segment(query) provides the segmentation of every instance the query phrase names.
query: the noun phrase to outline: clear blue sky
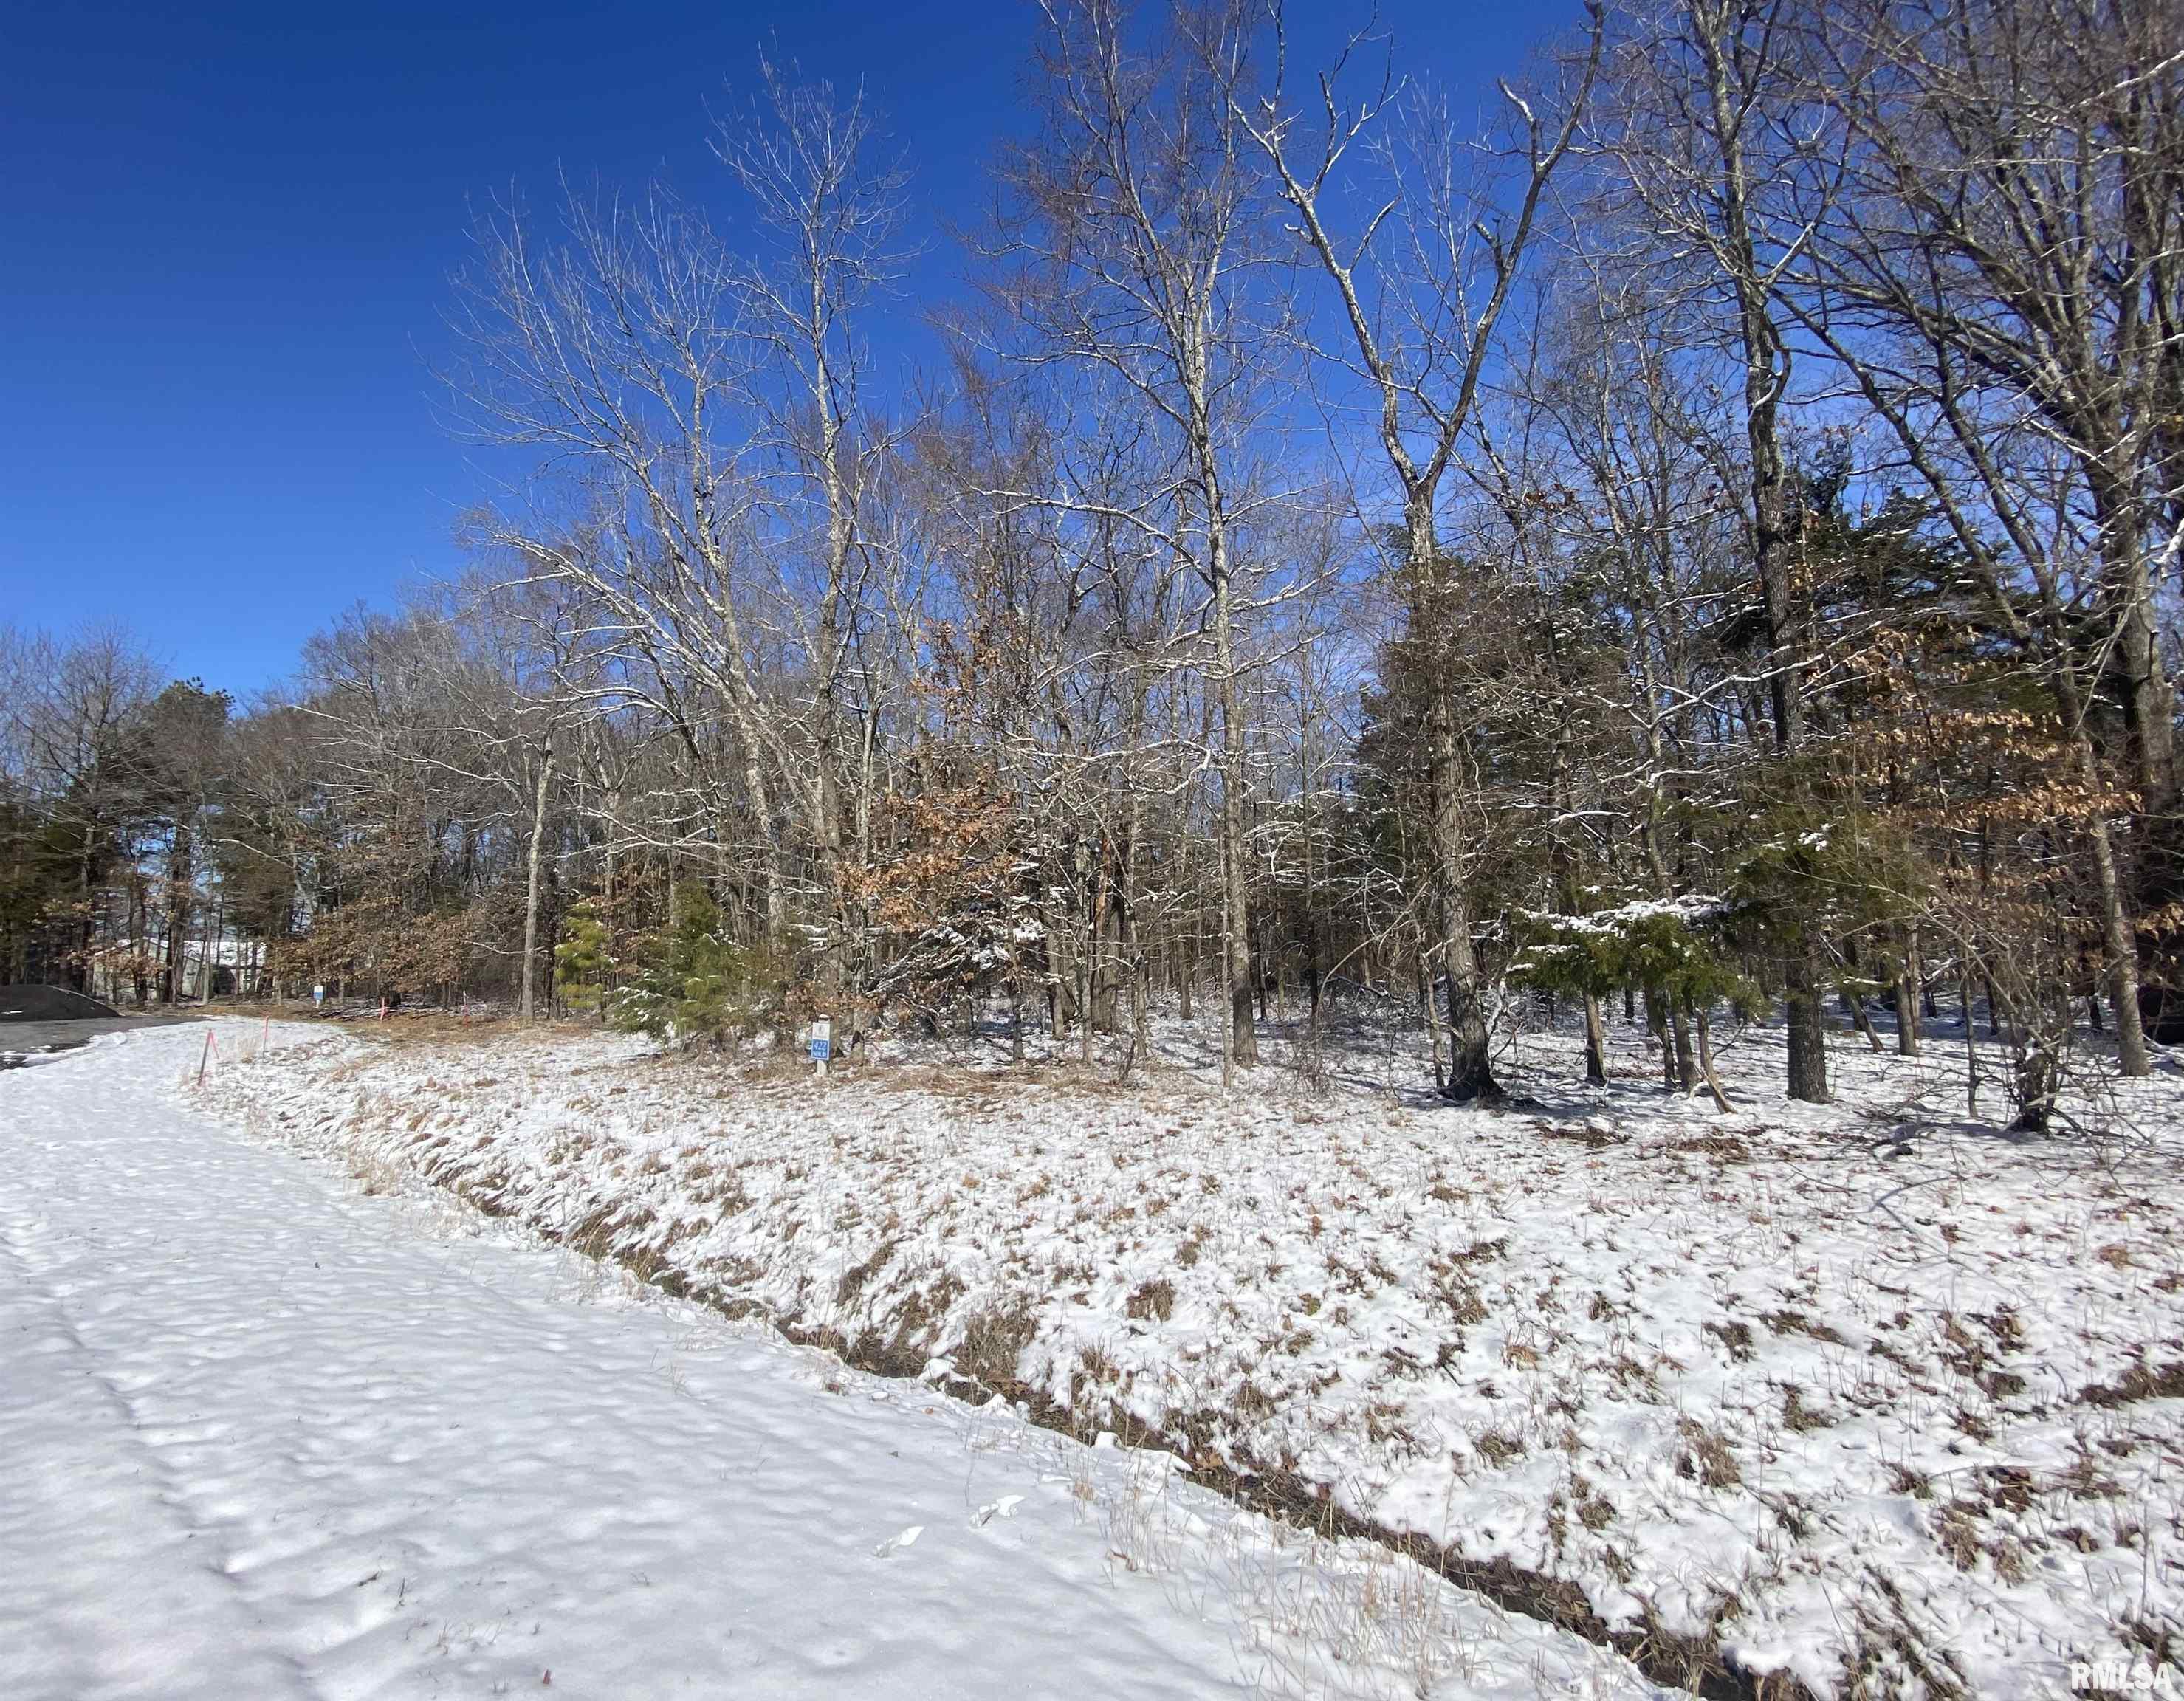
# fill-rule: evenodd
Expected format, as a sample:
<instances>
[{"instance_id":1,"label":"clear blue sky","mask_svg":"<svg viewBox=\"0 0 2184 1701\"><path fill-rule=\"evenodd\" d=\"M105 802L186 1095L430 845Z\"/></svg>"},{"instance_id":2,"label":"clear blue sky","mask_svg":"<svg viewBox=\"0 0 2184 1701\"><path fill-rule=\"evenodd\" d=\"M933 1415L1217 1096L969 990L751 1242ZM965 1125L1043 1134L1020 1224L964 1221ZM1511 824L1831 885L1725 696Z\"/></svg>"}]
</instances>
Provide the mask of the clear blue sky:
<instances>
[{"instance_id":1,"label":"clear blue sky","mask_svg":"<svg viewBox=\"0 0 2184 1701\"><path fill-rule=\"evenodd\" d=\"M454 566L452 520L485 486L435 421L430 388L449 272L462 262L470 205L517 184L535 204L550 200L555 169L632 184L656 173L703 194L718 170L704 148L707 107L750 81L762 41L810 74L868 84L916 171L911 198L933 241L913 287L945 292L961 268L938 223L976 209L993 136L1011 125L1032 12L1017 0L845 0L633 7L535 0L433 6L25 4L0 8L0 622L64 630L96 620L129 624L171 670L245 694L287 672L302 641L341 609ZM1390 0L1378 9L1413 64L1469 99L1521 64L1535 38L1578 14L1574 0L1529 6L1482 0ZM1329 34L1372 13L1352 0L1290 0L1295 25ZM916 332L881 349L912 359Z\"/></svg>"}]
</instances>

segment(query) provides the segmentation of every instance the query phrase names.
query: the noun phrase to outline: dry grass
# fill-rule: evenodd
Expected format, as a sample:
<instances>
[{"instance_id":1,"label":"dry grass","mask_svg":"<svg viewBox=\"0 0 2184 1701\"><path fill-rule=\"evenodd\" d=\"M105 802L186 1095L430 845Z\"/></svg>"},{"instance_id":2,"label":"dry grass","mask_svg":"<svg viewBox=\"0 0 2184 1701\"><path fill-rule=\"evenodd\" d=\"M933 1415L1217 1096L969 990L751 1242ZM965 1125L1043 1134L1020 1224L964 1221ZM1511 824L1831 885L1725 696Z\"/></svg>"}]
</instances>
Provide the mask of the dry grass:
<instances>
[{"instance_id":1,"label":"dry grass","mask_svg":"<svg viewBox=\"0 0 2184 1701\"><path fill-rule=\"evenodd\" d=\"M1175 1297L1173 1286L1164 1279L1139 1286L1126 1302L1126 1315L1134 1320L1155 1320L1165 1322L1173 1316Z\"/></svg>"},{"instance_id":2,"label":"dry grass","mask_svg":"<svg viewBox=\"0 0 2184 1701\"><path fill-rule=\"evenodd\" d=\"M1694 1419L1685 1419L1678 1426L1686 1447L1679 1463L1679 1470L1711 1489L1724 1490L1737 1486L1743 1478L1735 1448L1724 1436Z\"/></svg>"}]
</instances>

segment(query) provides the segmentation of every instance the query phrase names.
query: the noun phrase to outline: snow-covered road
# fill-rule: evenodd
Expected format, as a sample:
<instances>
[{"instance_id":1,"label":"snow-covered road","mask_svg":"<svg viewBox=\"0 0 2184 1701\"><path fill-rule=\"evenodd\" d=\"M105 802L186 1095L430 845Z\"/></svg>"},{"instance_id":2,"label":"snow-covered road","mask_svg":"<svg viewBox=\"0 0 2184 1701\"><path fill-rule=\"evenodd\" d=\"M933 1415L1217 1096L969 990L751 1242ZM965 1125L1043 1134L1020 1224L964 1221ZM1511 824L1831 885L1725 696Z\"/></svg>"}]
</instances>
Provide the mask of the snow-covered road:
<instances>
[{"instance_id":1,"label":"snow-covered road","mask_svg":"<svg viewBox=\"0 0 2184 1701\"><path fill-rule=\"evenodd\" d=\"M1144 1463L831 1368L831 1362L686 1306L588 1291L580 1261L492 1232L425 1233L423 1206L365 1194L342 1170L259 1144L179 1107L176 1079L197 1058L202 1029L143 1031L0 1079L0 1693L15 1701L555 1694L582 1696L1169 1697L1232 1693L1317 1660L1281 1636L1279 1565L1254 1576L1217 1503L1178 1486L1136 1534L1163 1559L1127 1553L1112 1509ZM1436 1694L1644 1693L1619 1660L1444 1592L1467 1646Z\"/></svg>"}]
</instances>

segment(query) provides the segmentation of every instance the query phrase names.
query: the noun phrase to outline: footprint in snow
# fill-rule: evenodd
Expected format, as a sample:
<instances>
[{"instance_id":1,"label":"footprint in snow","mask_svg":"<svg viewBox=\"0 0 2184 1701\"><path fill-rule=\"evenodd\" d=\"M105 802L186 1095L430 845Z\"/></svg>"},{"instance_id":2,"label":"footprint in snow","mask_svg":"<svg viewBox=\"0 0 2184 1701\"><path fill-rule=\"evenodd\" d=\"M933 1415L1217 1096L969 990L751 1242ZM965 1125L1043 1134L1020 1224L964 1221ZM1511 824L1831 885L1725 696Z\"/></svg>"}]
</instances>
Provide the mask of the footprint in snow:
<instances>
[{"instance_id":1,"label":"footprint in snow","mask_svg":"<svg viewBox=\"0 0 2184 1701\"><path fill-rule=\"evenodd\" d=\"M922 1532L922 1525L912 1525L905 1528L896 1535L880 1542L873 1551L877 1557L886 1558L900 1549L905 1548L914 1544Z\"/></svg>"},{"instance_id":2,"label":"footprint in snow","mask_svg":"<svg viewBox=\"0 0 2184 1701\"><path fill-rule=\"evenodd\" d=\"M1008 1494L980 1507L971 1520L971 1528L982 1527L996 1517L1006 1519L1012 1518L1017 1507L1025 1497L1020 1494Z\"/></svg>"}]
</instances>

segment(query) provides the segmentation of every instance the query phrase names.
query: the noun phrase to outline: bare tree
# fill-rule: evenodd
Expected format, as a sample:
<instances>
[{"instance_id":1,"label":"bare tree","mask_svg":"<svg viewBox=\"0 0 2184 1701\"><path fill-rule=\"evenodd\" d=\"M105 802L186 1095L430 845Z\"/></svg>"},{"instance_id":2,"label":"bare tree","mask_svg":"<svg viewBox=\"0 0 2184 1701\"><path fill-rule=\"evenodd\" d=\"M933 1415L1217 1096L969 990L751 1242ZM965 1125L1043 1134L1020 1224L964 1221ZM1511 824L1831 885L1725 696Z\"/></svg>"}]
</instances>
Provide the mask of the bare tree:
<instances>
[{"instance_id":1,"label":"bare tree","mask_svg":"<svg viewBox=\"0 0 2184 1701\"><path fill-rule=\"evenodd\" d=\"M629 660L623 690L671 726L699 772L724 754L761 830L766 924L777 934L787 924L790 878L776 773L789 767L775 711L760 690L749 613L756 493L750 394L755 353L747 331L744 285L701 215L665 191L655 188L633 205L566 195L562 244L543 248L514 209L499 210L476 231L477 264L458 281L460 359L448 382L463 428L488 441L539 448L574 489L575 524L564 501L538 515L532 500L476 518L473 540L522 558L536 573L569 579L597 600L600 619ZM709 735L717 721L732 733L725 751ZM718 820L690 829L714 837Z\"/></svg>"},{"instance_id":2,"label":"bare tree","mask_svg":"<svg viewBox=\"0 0 2184 1701\"><path fill-rule=\"evenodd\" d=\"M1517 284L1551 179L1570 151L1600 59L1605 21L1598 0L1588 0L1591 25L1574 76L1554 113L1543 112L1505 81L1501 89L1514 115L1521 172L1513 212L1501 213L1496 176L1469 171L1449 111L1422 92L1382 82L1377 94L1352 107L1340 85L1355 40L1332 70L1318 75L1312 108L1293 108L1286 92L1287 41L1279 0L1269 6L1279 47L1273 87L1254 100L1232 86L1236 118L1267 158L1300 242L1338 298L1354 354L1346 364L1367 386L1377 413L1379 443L1400 493L1409 610L1430 651L1446 648L1452 634L1436 629L1450 606L1435 515L1442 483L1472 417L1499 321ZM1451 1057L1442 1091L1457 1101L1501 1096L1492 1073L1466 885L1468 863L1457 708L1446 689L1434 692L1429 707L1434 873ZM1354 231L1340 235L1324 204L1346 158L1362 141L1379 166L1366 216Z\"/></svg>"},{"instance_id":3,"label":"bare tree","mask_svg":"<svg viewBox=\"0 0 2184 1701\"><path fill-rule=\"evenodd\" d=\"M749 108L717 125L712 145L752 208L758 245L736 267L751 331L765 354L753 391L767 426L766 445L782 456L800 508L818 533L819 573L805 654L813 705L808 797L819 896L830 929L824 979L831 1001L838 1001L844 984L844 795L850 773L843 695L863 603L865 578L885 549L866 517L868 491L893 443L861 397L868 352L860 336L860 313L900 275L905 172L894 161L879 159L879 128L861 88L844 98L826 81L800 82L771 60L760 61L761 92ZM869 749L873 727L868 703L860 744Z\"/></svg>"},{"instance_id":4,"label":"bare tree","mask_svg":"<svg viewBox=\"0 0 2184 1701\"><path fill-rule=\"evenodd\" d=\"M1218 721L1223 955L1229 1011L1223 1064L1256 1062L1245 830L1249 740L1241 694L1240 532L1253 505L1241 477L1239 437L1257 373L1246 349L1260 324L1250 289L1262 186L1238 113L1250 70L1248 20L1241 3L1168 8L1144 32L1131 8L1112 0L1045 0L1034 95L1041 130L1007 167L1017 270L1007 290L1011 306L1033 332L1033 357L1072 360L1104 374L1108 404L1126 397L1163 438L1169 458L1156 487L1107 511L1190 566L1205 586L1208 692ZM1096 493L1055 495L1087 512L1103 506Z\"/></svg>"},{"instance_id":5,"label":"bare tree","mask_svg":"<svg viewBox=\"0 0 2184 1701\"><path fill-rule=\"evenodd\" d=\"M1842 0L1823 8L1809 103L1837 114L1848 134L1845 190L1805 210L1814 237L1799 265L1801 317L1888 426L1962 548L1984 568L1995 606L2022 644L2037 639L2084 784L2103 791L2090 720L2109 680L2124 713L2146 905L2159 911L2184 900L2184 834L2174 740L2176 697L2164 661L2154 590L2184 549L2184 466L2176 425L2184 377L2184 21L2173 7L2057 0L1925 0L1907 8ZM2102 894L2109 987L2125 1074L2148 1071L2127 874L2106 822L2097 813L2086 826ZM2008 588L2029 577L2036 611L2029 625ZM2045 466L2059 460L2070 474L2059 489Z\"/></svg>"},{"instance_id":6,"label":"bare tree","mask_svg":"<svg viewBox=\"0 0 2184 1701\"><path fill-rule=\"evenodd\" d=\"M542 976L541 925L554 815L567 788L571 764L586 725L614 704L614 695L603 689L612 625L602 630L597 602L582 583L548 571L525 572L510 580L482 572L454 588L444 616L457 631L460 647L454 658L461 672L447 683L455 725L465 736L449 762L482 786L505 793L511 819L522 823L525 837L524 890L517 993L519 1017L534 1018Z\"/></svg>"},{"instance_id":7,"label":"bare tree","mask_svg":"<svg viewBox=\"0 0 2184 1701\"><path fill-rule=\"evenodd\" d=\"M1793 355L1785 294L1810 231L1799 216L1827 180L1815 136L1800 126L1802 0L1685 0L1636 17L1614 63L1617 99L1604 114L1596 139L1669 265L1680 269L1702 299L1720 304L1728 349L1741 381L1750 554L1768 632L1767 684L1773 745L1793 796L1800 753L1808 742L1812 633L1792 568L1797 545L1794 477L1785 447L1785 411L1790 402ZM1822 1103L1828 1096L1819 940L1808 936L1788 950L1783 965L1787 1007L1789 1092L1793 1098Z\"/></svg>"}]
</instances>

